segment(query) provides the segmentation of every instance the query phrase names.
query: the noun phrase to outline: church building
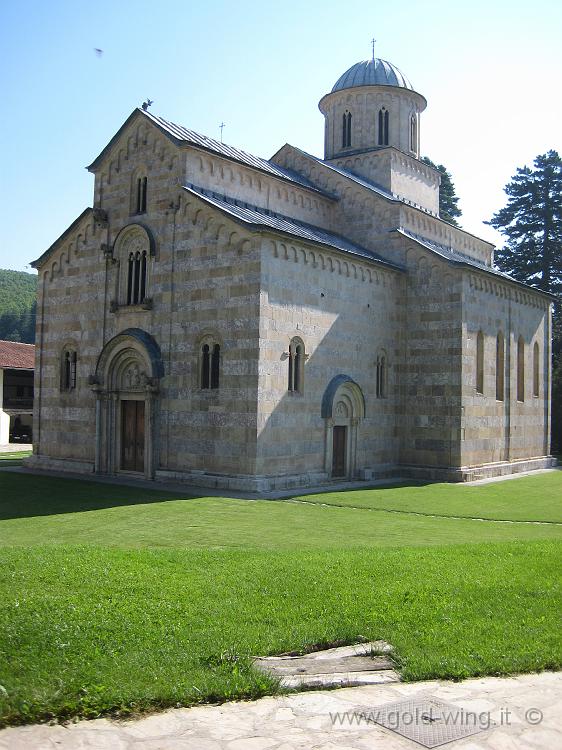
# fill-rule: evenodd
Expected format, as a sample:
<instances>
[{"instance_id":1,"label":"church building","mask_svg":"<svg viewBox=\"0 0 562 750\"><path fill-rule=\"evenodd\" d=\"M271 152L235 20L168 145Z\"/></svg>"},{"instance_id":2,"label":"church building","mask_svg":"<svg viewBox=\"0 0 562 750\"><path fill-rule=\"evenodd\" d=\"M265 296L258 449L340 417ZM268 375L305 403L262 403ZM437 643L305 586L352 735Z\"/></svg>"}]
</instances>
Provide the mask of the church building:
<instances>
[{"instance_id":1,"label":"church building","mask_svg":"<svg viewBox=\"0 0 562 750\"><path fill-rule=\"evenodd\" d=\"M89 168L95 179L93 202L33 265L39 271L33 454L27 464L37 468L182 481L192 485L261 492L340 481L408 477L460 481L550 467L550 422L551 296L506 276L493 266L493 245L442 220L439 215L439 173L419 159L425 99L394 64L373 57L348 69L318 104L325 121L323 160L287 143L267 161L154 115L146 106L134 110Z\"/></svg>"}]
</instances>

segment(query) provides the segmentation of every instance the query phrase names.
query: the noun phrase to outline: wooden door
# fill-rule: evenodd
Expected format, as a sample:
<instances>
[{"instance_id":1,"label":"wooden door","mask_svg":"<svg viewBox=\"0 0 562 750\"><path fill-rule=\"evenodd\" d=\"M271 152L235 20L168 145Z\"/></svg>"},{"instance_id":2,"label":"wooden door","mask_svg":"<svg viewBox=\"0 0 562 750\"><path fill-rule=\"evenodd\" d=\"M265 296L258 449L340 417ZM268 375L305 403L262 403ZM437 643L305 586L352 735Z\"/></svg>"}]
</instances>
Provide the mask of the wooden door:
<instances>
[{"instance_id":1,"label":"wooden door","mask_svg":"<svg viewBox=\"0 0 562 750\"><path fill-rule=\"evenodd\" d=\"M337 477L345 477L346 471L347 426L333 426L333 449L332 472L332 476Z\"/></svg>"},{"instance_id":2,"label":"wooden door","mask_svg":"<svg viewBox=\"0 0 562 750\"><path fill-rule=\"evenodd\" d=\"M144 401L121 401L121 469L131 471L144 472Z\"/></svg>"}]
</instances>

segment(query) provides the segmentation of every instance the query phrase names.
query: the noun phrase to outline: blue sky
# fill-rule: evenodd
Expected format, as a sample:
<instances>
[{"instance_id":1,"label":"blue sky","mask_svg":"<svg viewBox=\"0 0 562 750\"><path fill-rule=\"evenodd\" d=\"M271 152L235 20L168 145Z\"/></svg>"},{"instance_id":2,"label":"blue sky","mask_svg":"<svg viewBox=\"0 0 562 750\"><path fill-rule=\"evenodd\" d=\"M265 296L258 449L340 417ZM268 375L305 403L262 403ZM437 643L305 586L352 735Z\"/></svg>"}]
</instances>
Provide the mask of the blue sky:
<instances>
[{"instance_id":1,"label":"blue sky","mask_svg":"<svg viewBox=\"0 0 562 750\"><path fill-rule=\"evenodd\" d=\"M375 54L396 64L429 101L421 122L422 153L449 168L459 196L464 229L497 243L499 235L482 223L505 203L503 188L516 169L551 148L562 151L560 84L562 77L562 4L545 0L530 2L454 2L402 0L398 3L359 0L282 2L165 1L34 2L4 4L0 12L1 138L1 219L0 268L26 269L92 201L93 177L85 169L137 105L150 96L154 113L219 139L219 124L224 121L224 141L268 159L285 141L322 156L324 123L316 104L341 74L355 62L371 57L370 38L377 38Z\"/></svg>"}]
</instances>

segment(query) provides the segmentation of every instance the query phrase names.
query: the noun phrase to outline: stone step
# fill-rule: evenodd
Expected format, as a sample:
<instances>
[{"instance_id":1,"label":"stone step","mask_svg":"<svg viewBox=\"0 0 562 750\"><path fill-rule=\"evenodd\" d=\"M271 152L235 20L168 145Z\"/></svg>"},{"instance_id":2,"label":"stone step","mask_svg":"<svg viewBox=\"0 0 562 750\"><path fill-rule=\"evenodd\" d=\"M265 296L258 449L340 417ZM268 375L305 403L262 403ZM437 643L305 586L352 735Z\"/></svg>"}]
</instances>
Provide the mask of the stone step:
<instances>
[{"instance_id":1,"label":"stone step","mask_svg":"<svg viewBox=\"0 0 562 750\"><path fill-rule=\"evenodd\" d=\"M297 689L352 687L367 685L387 684L400 682L400 677L395 671L390 669L370 672L345 672L310 675L291 675L280 678L280 686L289 689Z\"/></svg>"},{"instance_id":2,"label":"stone step","mask_svg":"<svg viewBox=\"0 0 562 750\"><path fill-rule=\"evenodd\" d=\"M276 676L299 675L304 674L308 675L347 672L369 672L392 669L394 665L387 656L353 656L323 659L301 656L303 657L273 657L255 660L255 665L270 672Z\"/></svg>"}]
</instances>

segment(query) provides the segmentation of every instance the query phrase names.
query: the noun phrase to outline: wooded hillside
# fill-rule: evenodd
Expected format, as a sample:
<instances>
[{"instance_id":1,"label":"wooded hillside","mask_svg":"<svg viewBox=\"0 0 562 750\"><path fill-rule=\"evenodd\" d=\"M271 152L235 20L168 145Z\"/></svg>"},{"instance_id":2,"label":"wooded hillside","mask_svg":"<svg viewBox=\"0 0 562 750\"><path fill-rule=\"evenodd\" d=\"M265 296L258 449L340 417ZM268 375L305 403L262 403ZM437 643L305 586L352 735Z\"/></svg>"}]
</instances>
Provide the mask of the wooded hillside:
<instances>
[{"instance_id":1,"label":"wooded hillside","mask_svg":"<svg viewBox=\"0 0 562 750\"><path fill-rule=\"evenodd\" d=\"M36 294L37 282L37 275L19 271L0 269L0 339L26 343L35 343Z\"/></svg>"}]
</instances>

